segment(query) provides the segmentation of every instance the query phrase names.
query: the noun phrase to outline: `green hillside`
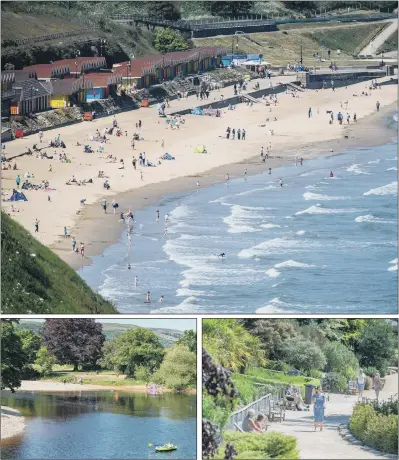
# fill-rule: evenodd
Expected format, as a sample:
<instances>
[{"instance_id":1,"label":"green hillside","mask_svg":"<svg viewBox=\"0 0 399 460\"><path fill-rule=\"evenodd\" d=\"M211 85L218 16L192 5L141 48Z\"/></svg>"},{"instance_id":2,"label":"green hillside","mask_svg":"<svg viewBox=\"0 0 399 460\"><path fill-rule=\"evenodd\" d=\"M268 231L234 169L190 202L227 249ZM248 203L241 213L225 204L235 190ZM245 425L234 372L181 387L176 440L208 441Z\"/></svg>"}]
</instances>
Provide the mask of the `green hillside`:
<instances>
[{"instance_id":1,"label":"green hillside","mask_svg":"<svg viewBox=\"0 0 399 460\"><path fill-rule=\"evenodd\" d=\"M36 240L21 226L10 218L6 213L2 212L1 239L1 281L2 313L6 314L79 313L117 313L116 309L99 295L93 292L77 273L49 249Z\"/></svg>"},{"instance_id":2,"label":"green hillside","mask_svg":"<svg viewBox=\"0 0 399 460\"><path fill-rule=\"evenodd\" d=\"M183 331L167 329L159 328L145 328L150 330L156 334L161 342L165 347L170 347L183 335ZM108 340L112 339L118 335L130 329L134 329L140 327L132 324L128 324L108 323L104 322L106 323L102 323L103 328L103 332L107 339ZM40 333L43 323L42 322L26 320L20 320L19 324L15 325L17 329L30 329L36 333Z\"/></svg>"}]
</instances>

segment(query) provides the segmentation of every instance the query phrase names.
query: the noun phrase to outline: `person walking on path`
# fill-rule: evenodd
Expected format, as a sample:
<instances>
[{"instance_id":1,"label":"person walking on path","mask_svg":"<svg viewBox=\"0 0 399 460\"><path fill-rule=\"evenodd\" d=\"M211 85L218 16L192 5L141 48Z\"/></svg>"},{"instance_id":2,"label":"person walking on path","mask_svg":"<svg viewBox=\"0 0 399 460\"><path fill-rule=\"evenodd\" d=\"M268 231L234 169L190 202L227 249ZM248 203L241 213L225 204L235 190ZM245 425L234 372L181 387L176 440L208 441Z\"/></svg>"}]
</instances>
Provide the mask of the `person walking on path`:
<instances>
[{"instance_id":1,"label":"person walking on path","mask_svg":"<svg viewBox=\"0 0 399 460\"><path fill-rule=\"evenodd\" d=\"M376 396L377 402L379 398L379 394L382 388L382 384L379 373L376 373L373 379L373 386Z\"/></svg>"},{"instance_id":2,"label":"person walking on path","mask_svg":"<svg viewBox=\"0 0 399 460\"><path fill-rule=\"evenodd\" d=\"M326 400L324 395L319 388L318 386L315 391L315 394L312 395L312 403L314 404L313 408L314 414L314 431L316 431L319 424L321 432L323 430L324 416L325 408L326 404Z\"/></svg>"},{"instance_id":3,"label":"person walking on path","mask_svg":"<svg viewBox=\"0 0 399 460\"><path fill-rule=\"evenodd\" d=\"M363 369L359 369L359 373L357 379L358 398L358 400L362 401L362 397L365 385L365 374L363 373Z\"/></svg>"}]
</instances>

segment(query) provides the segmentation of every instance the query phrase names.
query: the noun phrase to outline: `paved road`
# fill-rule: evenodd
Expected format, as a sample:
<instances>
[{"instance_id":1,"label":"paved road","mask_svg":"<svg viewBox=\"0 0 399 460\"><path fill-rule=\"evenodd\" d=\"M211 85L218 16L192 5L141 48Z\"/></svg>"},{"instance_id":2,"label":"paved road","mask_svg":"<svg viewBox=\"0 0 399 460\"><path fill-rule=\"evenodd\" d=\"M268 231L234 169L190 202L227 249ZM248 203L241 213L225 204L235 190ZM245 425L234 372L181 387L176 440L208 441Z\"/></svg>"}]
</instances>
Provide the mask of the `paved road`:
<instances>
[{"instance_id":1,"label":"paved road","mask_svg":"<svg viewBox=\"0 0 399 460\"><path fill-rule=\"evenodd\" d=\"M326 410L326 420L324 430L320 431L314 432L313 419L313 412L286 411L286 420L281 423L276 422L272 423L268 431L277 431L297 437L298 445L301 459L382 459L387 458L382 455L376 455L365 448L361 446L353 445L341 437L338 431L338 426L342 423L348 423L353 407L357 400L357 396L331 394ZM387 376L385 387L380 394L380 399L386 399L393 395L398 393L398 375ZM374 391L364 391L364 396L375 398Z\"/></svg>"},{"instance_id":2,"label":"paved road","mask_svg":"<svg viewBox=\"0 0 399 460\"><path fill-rule=\"evenodd\" d=\"M378 49L398 28L398 19L391 21L390 25L386 27L365 47L359 52L359 55L375 55Z\"/></svg>"}]
</instances>

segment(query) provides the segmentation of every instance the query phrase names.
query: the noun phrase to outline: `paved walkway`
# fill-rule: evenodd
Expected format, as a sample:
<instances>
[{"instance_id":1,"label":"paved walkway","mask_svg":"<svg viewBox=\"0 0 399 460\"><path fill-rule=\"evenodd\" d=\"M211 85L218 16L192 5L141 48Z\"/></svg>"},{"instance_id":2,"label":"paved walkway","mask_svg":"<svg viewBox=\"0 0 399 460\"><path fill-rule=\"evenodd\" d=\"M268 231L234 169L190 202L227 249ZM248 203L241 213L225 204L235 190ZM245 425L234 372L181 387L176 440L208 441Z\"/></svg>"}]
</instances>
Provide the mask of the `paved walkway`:
<instances>
[{"instance_id":1,"label":"paved walkway","mask_svg":"<svg viewBox=\"0 0 399 460\"><path fill-rule=\"evenodd\" d=\"M313 411L308 412L296 411L286 411L286 420L281 423L276 422L271 424L268 431L277 431L297 437L300 459L382 459L387 458L383 455L377 455L371 452L364 447L355 445L350 443L341 437L338 431L338 426L342 423L347 424L358 397L354 396L331 394L329 402L327 402L325 426L323 431L314 432L313 417ZM386 378L386 383L383 390L380 394L380 399L386 399L393 395L398 393L398 375L393 375ZM363 392L365 397L375 398L375 394L373 390Z\"/></svg>"},{"instance_id":2,"label":"paved walkway","mask_svg":"<svg viewBox=\"0 0 399 460\"><path fill-rule=\"evenodd\" d=\"M360 55L375 55L379 47L383 45L386 40L398 29L398 19L391 21L391 24L384 28L371 42L358 53Z\"/></svg>"}]
</instances>

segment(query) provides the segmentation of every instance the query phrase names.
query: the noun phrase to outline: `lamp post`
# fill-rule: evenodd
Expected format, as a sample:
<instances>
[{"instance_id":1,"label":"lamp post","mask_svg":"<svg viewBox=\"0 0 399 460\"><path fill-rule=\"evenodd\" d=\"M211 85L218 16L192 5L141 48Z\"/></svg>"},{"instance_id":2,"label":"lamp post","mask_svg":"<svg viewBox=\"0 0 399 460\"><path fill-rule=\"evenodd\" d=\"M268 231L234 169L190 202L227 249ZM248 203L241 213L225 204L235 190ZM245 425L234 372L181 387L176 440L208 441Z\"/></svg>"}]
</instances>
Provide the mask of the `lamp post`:
<instances>
[{"instance_id":1,"label":"lamp post","mask_svg":"<svg viewBox=\"0 0 399 460\"><path fill-rule=\"evenodd\" d=\"M77 71L78 65L78 59L80 55L80 51L78 50L76 50L75 55L75 78L78 78L78 69Z\"/></svg>"},{"instance_id":2,"label":"lamp post","mask_svg":"<svg viewBox=\"0 0 399 460\"><path fill-rule=\"evenodd\" d=\"M131 74L131 62L129 61L126 68L126 86L127 86L129 82L128 77L129 74Z\"/></svg>"},{"instance_id":3,"label":"lamp post","mask_svg":"<svg viewBox=\"0 0 399 460\"><path fill-rule=\"evenodd\" d=\"M100 52L102 58L103 55L103 47L105 48L106 41L105 39L101 39L100 42Z\"/></svg>"}]
</instances>

